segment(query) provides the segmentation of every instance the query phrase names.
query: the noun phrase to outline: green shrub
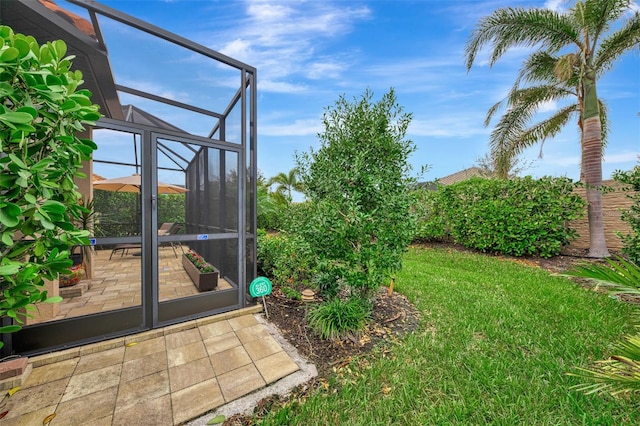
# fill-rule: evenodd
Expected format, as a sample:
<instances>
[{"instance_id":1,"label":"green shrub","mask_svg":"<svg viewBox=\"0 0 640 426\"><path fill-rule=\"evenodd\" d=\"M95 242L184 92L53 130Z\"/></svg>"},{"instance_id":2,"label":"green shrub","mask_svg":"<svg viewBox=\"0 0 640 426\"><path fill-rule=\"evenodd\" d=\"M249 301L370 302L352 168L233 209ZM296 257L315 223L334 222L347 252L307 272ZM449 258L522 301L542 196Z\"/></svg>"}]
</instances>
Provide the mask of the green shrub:
<instances>
[{"instance_id":1,"label":"green shrub","mask_svg":"<svg viewBox=\"0 0 640 426\"><path fill-rule=\"evenodd\" d=\"M416 192L416 199L414 209L417 220L415 239L421 241L447 241L450 237L448 231L445 227L445 218L444 211L445 203L443 199L445 193L439 184L438 190L418 189Z\"/></svg>"},{"instance_id":2,"label":"green shrub","mask_svg":"<svg viewBox=\"0 0 640 426\"><path fill-rule=\"evenodd\" d=\"M308 243L319 262L330 266L352 290L365 297L387 280L390 275L401 267L402 257L414 234L414 221L411 212L412 198L409 156L415 149L415 145L404 137L412 116L403 112L392 89L377 102L372 102L373 94L369 91L352 103L341 96L333 108L327 109L323 117L325 129L319 136L321 148L297 156L297 165L308 201L297 213L304 212L292 232L302 236Z\"/></svg>"},{"instance_id":3,"label":"green shrub","mask_svg":"<svg viewBox=\"0 0 640 426\"><path fill-rule=\"evenodd\" d=\"M421 200L426 200L426 206L420 207L426 216L421 217L419 231L415 237L426 239L443 239L448 238L469 248L515 256L534 255L549 257L559 254L562 247L577 237L575 230L568 227L569 221L579 218L584 213L584 201L573 191L574 185L570 179L545 177L540 179L526 177L506 180L475 178L452 185L439 187L436 194L421 194Z\"/></svg>"},{"instance_id":4,"label":"green shrub","mask_svg":"<svg viewBox=\"0 0 640 426\"><path fill-rule=\"evenodd\" d=\"M626 196L634 201L632 205L628 210L623 211L621 216L622 220L628 223L631 228L631 233L624 235L618 234L622 239L624 246L622 250L635 264L640 264L640 165L636 165L631 171L616 171L613 177L618 182L630 185L629 192Z\"/></svg>"},{"instance_id":5,"label":"green shrub","mask_svg":"<svg viewBox=\"0 0 640 426\"><path fill-rule=\"evenodd\" d=\"M100 118L98 105L92 104L89 91L80 88L83 82L82 73L71 69L73 56L67 56L67 45L59 39L39 46L34 37L15 33L8 26L0 26L0 143L1 149L0 164L0 317L17 323L0 327L0 333L9 333L19 330L24 318L30 316L36 302L60 302L60 297L47 298L44 279L53 280L60 274L69 274L72 261L69 257L71 248L76 245L88 245L89 231L77 229L77 223L87 211L82 207L74 178L87 177L80 173L82 161L90 159L92 153L97 147L93 141L76 136Z\"/></svg>"},{"instance_id":6,"label":"green shrub","mask_svg":"<svg viewBox=\"0 0 640 426\"><path fill-rule=\"evenodd\" d=\"M314 264L312 260L311 252L307 244L301 238L284 233L280 234L259 234L257 242L257 257L258 267L262 274L266 276L271 277L275 284L287 284L308 281Z\"/></svg>"},{"instance_id":7,"label":"green shrub","mask_svg":"<svg viewBox=\"0 0 640 426\"><path fill-rule=\"evenodd\" d=\"M349 333L356 333L362 330L365 326L370 318L371 306L366 302L360 298L354 297L344 300L337 297L311 308L307 313L306 318L309 323L310 327L324 339L335 339L343 337Z\"/></svg>"}]
</instances>

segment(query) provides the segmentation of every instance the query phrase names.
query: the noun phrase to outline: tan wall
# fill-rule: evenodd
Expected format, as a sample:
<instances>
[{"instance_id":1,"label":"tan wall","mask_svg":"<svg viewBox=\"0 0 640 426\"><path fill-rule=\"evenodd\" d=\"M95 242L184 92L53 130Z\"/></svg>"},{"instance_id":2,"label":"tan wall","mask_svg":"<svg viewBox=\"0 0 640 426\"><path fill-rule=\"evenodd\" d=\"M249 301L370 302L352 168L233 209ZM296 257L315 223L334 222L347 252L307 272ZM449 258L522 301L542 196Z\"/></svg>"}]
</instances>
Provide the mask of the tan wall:
<instances>
[{"instance_id":1,"label":"tan wall","mask_svg":"<svg viewBox=\"0 0 640 426\"><path fill-rule=\"evenodd\" d=\"M614 191L603 194L603 213L606 243L609 249L618 250L622 247L621 239L615 234L621 231L623 235L630 232L630 227L620 219L621 211L629 209L632 204L632 200L627 197L628 192L622 192L623 185L613 180L607 180L602 183L608 187L614 188ZM578 239L571 243L567 248L582 249L589 248L589 237L588 222L585 209L585 218L571 222L570 226L576 229L579 236ZM583 187L576 190L582 198L586 200L586 191Z\"/></svg>"}]
</instances>

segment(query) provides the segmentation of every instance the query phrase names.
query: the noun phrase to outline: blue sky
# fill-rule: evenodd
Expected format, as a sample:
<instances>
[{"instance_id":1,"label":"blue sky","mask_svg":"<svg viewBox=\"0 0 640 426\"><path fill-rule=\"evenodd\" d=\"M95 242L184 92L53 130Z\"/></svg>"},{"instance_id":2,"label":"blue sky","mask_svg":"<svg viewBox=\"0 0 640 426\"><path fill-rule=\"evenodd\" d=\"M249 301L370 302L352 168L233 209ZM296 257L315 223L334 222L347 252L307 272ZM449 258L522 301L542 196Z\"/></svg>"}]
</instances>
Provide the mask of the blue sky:
<instances>
[{"instance_id":1,"label":"blue sky","mask_svg":"<svg viewBox=\"0 0 640 426\"><path fill-rule=\"evenodd\" d=\"M490 130L483 123L487 109L507 93L523 60L530 51L517 48L506 55L491 70L482 54L469 74L464 66L464 45L478 20L501 6L545 7L561 10L574 3L560 0L536 1L503 0L339 1L306 1L150 0L144 1L102 0L102 3L252 65L258 69L258 167L267 178L295 167L294 152L318 146L317 133L323 130L321 119L324 109L334 104L341 94L352 100L369 88L379 97L393 87L399 103L414 116L407 135L418 147L410 160L416 172L425 164L432 166L421 180L432 180L472 166L487 152ZM618 61L612 72L599 81L599 96L606 101L610 112L611 130L603 167L604 178L608 178L614 169L629 169L637 163L640 149L640 55L637 50ZM546 142L539 159L540 146L525 152L525 160L535 162L524 174L563 176L578 180L580 151L577 125L571 123L560 135ZM129 43L108 44L110 56L132 57ZM158 55L152 49L144 49L144 41L136 41L142 60L131 62L131 67L144 66L144 55ZM168 91L165 96L188 101L184 91ZM174 73L168 63L166 69L153 69L148 76L151 83L155 73ZM126 70L114 70L117 82L127 83ZM162 93L163 87L154 87Z\"/></svg>"}]
</instances>

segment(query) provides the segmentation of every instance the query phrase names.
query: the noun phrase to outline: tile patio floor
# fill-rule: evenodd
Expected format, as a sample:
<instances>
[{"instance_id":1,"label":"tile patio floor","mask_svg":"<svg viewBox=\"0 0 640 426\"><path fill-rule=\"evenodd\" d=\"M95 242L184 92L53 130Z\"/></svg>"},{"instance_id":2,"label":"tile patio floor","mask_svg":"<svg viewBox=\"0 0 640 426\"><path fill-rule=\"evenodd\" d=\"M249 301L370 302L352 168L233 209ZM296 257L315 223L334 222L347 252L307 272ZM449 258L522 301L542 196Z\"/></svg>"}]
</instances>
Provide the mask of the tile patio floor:
<instances>
[{"instance_id":1,"label":"tile patio floor","mask_svg":"<svg viewBox=\"0 0 640 426\"><path fill-rule=\"evenodd\" d=\"M202 415L222 405L265 387L297 371L299 367L255 315L260 311L260 305L249 308L126 337L31 358L32 371L20 390L0 403L0 412L8 410L7 416L0 421L1 426L26 425L42 425L45 418L54 413L50 426L97 425L177 425Z\"/></svg>"},{"instance_id":2,"label":"tile patio floor","mask_svg":"<svg viewBox=\"0 0 640 426\"><path fill-rule=\"evenodd\" d=\"M134 254L140 250L132 249L128 251L117 252L109 259L112 250L95 250L93 263L94 271L94 278L90 280L84 280L75 286L59 289L64 300L57 305L58 312L55 316L44 319L37 316L35 320L28 320L28 324L61 319L103 312L134 306L141 305L141 258ZM159 301L165 301L199 294L198 290L182 267L179 247L176 250L179 257L175 256L171 247L161 247L158 252L159 268L158 274L159 280ZM231 284L221 277L217 288L221 290L231 288Z\"/></svg>"}]
</instances>

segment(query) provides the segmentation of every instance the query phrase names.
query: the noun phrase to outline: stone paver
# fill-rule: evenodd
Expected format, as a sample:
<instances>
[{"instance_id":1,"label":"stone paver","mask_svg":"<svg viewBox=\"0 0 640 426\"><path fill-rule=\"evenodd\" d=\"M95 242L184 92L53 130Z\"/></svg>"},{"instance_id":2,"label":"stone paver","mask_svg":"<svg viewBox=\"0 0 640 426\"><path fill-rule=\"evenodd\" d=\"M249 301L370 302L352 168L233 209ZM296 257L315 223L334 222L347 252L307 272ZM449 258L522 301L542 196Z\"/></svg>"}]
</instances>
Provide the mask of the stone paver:
<instances>
[{"instance_id":1,"label":"stone paver","mask_svg":"<svg viewBox=\"0 0 640 426\"><path fill-rule=\"evenodd\" d=\"M225 402L216 379L211 379L171 394L171 398L174 415L173 419L175 424L179 424L191 419L216 408Z\"/></svg>"},{"instance_id":2,"label":"stone paver","mask_svg":"<svg viewBox=\"0 0 640 426\"><path fill-rule=\"evenodd\" d=\"M61 401L66 401L84 396L119 384L122 364L118 364L100 369L72 376L70 379Z\"/></svg>"},{"instance_id":3,"label":"stone paver","mask_svg":"<svg viewBox=\"0 0 640 426\"><path fill-rule=\"evenodd\" d=\"M40 425L46 417L55 413L51 426L98 425L174 425L183 423L266 386L298 370L298 366L269 333L266 327L250 314L234 317L224 313L217 322L199 320L109 341L36 357L30 360L31 374L20 390L7 400L5 407L9 412L0 425Z\"/></svg>"},{"instance_id":4,"label":"stone paver","mask_svg":"<svg viewBox=\"0 0 640 426\"><path fill-rule=\"evenodd\" d=\"M255 364L267 384L272 383L282 378L299 370L298 365L290 358L286 352L282 351L256 361Z\"/></svg>"},{"instance_id":5,"label":"stone paver","mask_svg":"<svg viewBox=\"0 0 640 426\"><path fill-rule=\"evenodd\" d=\"M202 382L202 381L214 378L215 374L211 364L210 359L205 357L191 362L173 367L169 369L170 385L171 392L175 392L185 388Z\"/></svg>"},{"instance_id":6,"label":"stone paver","mask_svg":"<svg viewBox=\"0 0 640 426\"><path fill-rule=\"evenodd\" d=\"M223 395L226 401L230 401L252 392L266 385L266 383L256 368L252 363L231 371L217 377Z\"/></svg>"},{"instance_id":7,"label":"stone paver","mask_svg":"<svg viewBox=\"0 0 640 426\"><path fill-rule=\"evenodd\" d=\"M282 348L277 341L270 336L265 337L260 339L253 340L245 343L244 347L249 355L253 361L256 361L274 354L282 350Z\"/></svg>"},{"instance_id":8,"label":"stone paver","mask_svg":"<svg viewBox=\"0 0 640 426\"><path fill-rule=\"evenodd\" d=\"M244 348L242 346L238 346L213 355L210 357L216 375L221 375L228 372L249 364L251 363L251 359Z\"/></svg>"}]
</instances>

